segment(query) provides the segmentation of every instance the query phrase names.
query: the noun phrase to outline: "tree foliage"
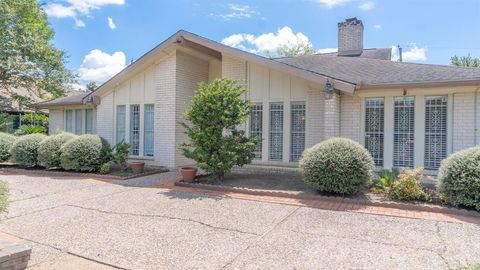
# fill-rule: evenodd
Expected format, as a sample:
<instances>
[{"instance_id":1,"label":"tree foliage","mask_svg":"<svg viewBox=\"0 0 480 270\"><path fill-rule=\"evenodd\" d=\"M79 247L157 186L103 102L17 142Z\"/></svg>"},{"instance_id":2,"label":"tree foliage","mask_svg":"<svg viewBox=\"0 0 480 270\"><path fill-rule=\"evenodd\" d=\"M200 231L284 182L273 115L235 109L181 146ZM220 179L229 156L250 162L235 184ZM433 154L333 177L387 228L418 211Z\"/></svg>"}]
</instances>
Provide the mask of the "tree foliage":
<instances>
[{"instance_id":1,"label":"tree foliage","mask_svg":"<svg viewBox=\"0 0 480 270\"><path fill-rule=\"evenodd\" d=\"M304 55L311 55L315 53L312 43L308 42L304 42L293 45L294 44L286 44L279 46L274 54L272 54L269 52L266 53L266 56L270 58L287 57L294 57Z\"/></svg>"},{"instance_id":2,"label":"tree foliage","mask_svg":"<svg viewBox=\"0 0 480 270\"><path fill-rule=\"evenodd\" d=\"M86 87L87 91L92 92L96 90L98 86L97 86L96 82L92 81L88 83L87 82Z\"/></svg>"},{"instance_id":3,"label":"tree foliage","mask_svg":"<svg viewBox=\"0 0 480 270\"><path fill-rule=\"evenodd\" d=\"M15 88L26 88L40 96L47 94L53 97L62 96L65 88L67 84L74 82L74 77L70 71L65 67L65 53L55 48L51 43L54 37L54 31L48 22L46 14L36 0L0 0L0 89L10 91Z\"/></svg>"},{"instance_id":4,"label":"tree foliage","mask_svg":"<svg viewBox=\"0 0 480 270\"><path fill-rule=\"evenodd\" d=\"M451 57L451 64L456 66L463 67L480 67L480 59L475 57L470 56L470 54L466 55L468 56L461 56L461 57L454 55L456 56Z\"/></svg>"},{"instance_id":5,"label":"tree foliage","mask_svg":"<svg viewBox=\"0 0 480 270\"><path fill-rule=\"evenodd\" d=\"M222 180L226 174L230 172L233 166L242 166L251 162L254 157L254 151L256 144L256 140L246 137L244 130L238 130L238 126L246 122L250 113L251 108L251 104L242 97L245 89L237 85L235 81L225 78L217 79L210 84L202 83L199 84L199 90L193 98L191 105L185 113L185 119L189 122L181 122L182 126L185 127L190 142L181 144L180 148L186 157L193 159L197 162L199 167L212 174L220 180Z\"/></svg>"}]
</instances>

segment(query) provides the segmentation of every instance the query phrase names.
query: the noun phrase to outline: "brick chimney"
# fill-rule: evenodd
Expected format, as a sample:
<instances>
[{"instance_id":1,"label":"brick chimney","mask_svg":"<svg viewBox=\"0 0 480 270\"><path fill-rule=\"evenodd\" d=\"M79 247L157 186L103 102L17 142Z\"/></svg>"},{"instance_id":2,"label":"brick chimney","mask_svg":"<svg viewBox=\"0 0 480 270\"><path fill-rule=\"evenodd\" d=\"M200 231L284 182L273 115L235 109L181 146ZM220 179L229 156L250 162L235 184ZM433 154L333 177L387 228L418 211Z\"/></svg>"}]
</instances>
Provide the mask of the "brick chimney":
<instances>
[{"instance_id":1,"label":"brick chimney","mask_svg":"<svg viewBox=\"0 0 480 270\"><path fill-rule=\"evenodd\" d=\"M347 19L343 22L338 23L338 56L359 56L363 51L363 33L364 27L362 21L355 17Z\"/></svg>"}]
</instances>

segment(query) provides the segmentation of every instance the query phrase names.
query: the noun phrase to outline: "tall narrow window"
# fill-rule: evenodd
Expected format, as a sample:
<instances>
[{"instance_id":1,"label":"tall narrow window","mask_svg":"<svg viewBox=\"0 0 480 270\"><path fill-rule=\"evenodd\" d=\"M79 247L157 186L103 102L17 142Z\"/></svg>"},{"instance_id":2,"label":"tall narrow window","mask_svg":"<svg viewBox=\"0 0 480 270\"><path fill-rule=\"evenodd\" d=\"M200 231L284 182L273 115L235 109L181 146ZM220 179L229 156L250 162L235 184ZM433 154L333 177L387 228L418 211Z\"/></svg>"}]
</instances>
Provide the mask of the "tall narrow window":
<instances>
[{"instance_id":1,"label":"tall narrow window","mask_svg":"<svg viewBox=\"0 0 480 270\"><path fill-rule=\"evenodd\" d=\"M415 97L394 97L394 148L393 163L394 167L414 167L414 131Z\"/></svg>"},{"instance_id":2,"label":"tall narrow window","mask_svg":"<svg viewBox=\"0 0 480 270\"><path fill-rule=\"evenodd\" d=\"M438 169L442 160L446 157L447 151L447 96L426 96L425 101L425 156L424 164L426 169Z\"/></svg>"},{"instance_id":3,"label":"tall narrow window","mask_svg":"<svg viewBox=\"0 0 480 270\"><path fill-rule=\"evenodd\" d=\"M297 162L300 158L305 148L305 129L306 107L305 102L291 102L291 142L290 161Z\"/></svg>"},{"instance_id":4,"label":"tall narrow window","mask_svg":"<svg viewBox=\"0 0 480 270\"><path fill-rule=\"evenodd\" d=\"M126 137L125 138L126 120L126 106L124 105L118 105L116 111L116 143L121 143L119 142L125 141Z\"/></svg>"},{"instance_id":5,"label":"tall narrow window","mask_svg":"<svg viewBox=\"0 0 480 270\"><path fill-rule=\"evenodd\" d=\"M133 155L139 155L140 143L140 106L138 105L131 105L130 108L130 133L129 135L131 148L130 149L130 154Z\"/></svg>"},{"instance_id":6,"label":"tall narrow window","mask_svg":"<svg viewBox=\"0 0 480 270\"><path fill-rule=\"evenodd\" d=\"M145 104L144 111L144 156L153 156L154 154L154 105L152 104Z\"/></svg>"},{"instance_id":7,"label":"tall narrow window","mask_svg":"<svg viewBox=\"0 0 480 270\"><path fill-rule=\"evenodd\" d=\"M384 138L384 98L367 98L365 108L366 112L365 119L365 146L369 151L373 158L376 166L383 166L383 160Z\"/></svg>"},{"instance_id":8,"label":"tall narrow window","mask_svg":"<svg viewBox=\"0 0 480 270\"><path fill-rule=\"evenodd\" d=\"M80 109L76 109L75 112L75 134L79 135L82 134L83 120L83 111Z\"/></svg>"},{"instance_id":9,"label":"tall narrow window","mask_svg":"<svg viewBox=\"0 0 480 270\"><path fill-rule=\"evenodd\" d=\"M283 107L283 103L279 102L280 103L270 103L270 120L269 153L269 159L275 161L281 161L283 158Z\"/></svg>"},{"instance_id":10,"label":"tall narrow window","mask_svg":"<svg viewBox=\"0 0 480 270\"><path fill-rule=\"evenodd\" d=\"M85 112L85 134L92 134L93 132L93 109L86 109Z\"/></svg>"},{"instance_id":11,"label":"tall narrow window","mask_svg":"<svg viewBox=\"0 0 480 270\"><path fill-rule=\"evenodd\" d=\"M255 158L260 159L262 158L262 138L263 126L262 128L263 122L263 107L262 103L255 103L252 107L251 115L250 120L250 135L251 137L256 139L257 143L255 151Z\"/></svg>"},{"instance_id":12,"label":"tall narrow window","mask_svg":"<svg viewBox=\"0 0 480 270\"><path fill-rule=\"evenodd\" d=\"M72 133L73 133L73 110L66 110L65 113L65 131Z\"/></svg>"}]
</instances>

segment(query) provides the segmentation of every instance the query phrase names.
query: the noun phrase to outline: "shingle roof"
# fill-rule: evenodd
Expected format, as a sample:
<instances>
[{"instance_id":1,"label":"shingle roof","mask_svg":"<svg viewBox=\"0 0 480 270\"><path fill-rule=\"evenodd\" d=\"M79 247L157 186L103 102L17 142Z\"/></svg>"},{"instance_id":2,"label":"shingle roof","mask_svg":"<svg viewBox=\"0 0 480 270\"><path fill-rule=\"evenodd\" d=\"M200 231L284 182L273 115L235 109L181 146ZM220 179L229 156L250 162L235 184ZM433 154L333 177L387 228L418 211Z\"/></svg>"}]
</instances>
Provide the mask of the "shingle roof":
<instances>
[{"instance_id":1,"label":"shingle roof","mask_svg":"<svg viewBox=\"0 0 480 270\"><path fill-rule=\"evenodd\" d=\"M432 83L480 81L480 68L469 68L441 65L420 64L412 63L398 62L386 60L371 59L362 57L335 57L319 54L298 57L273 59L273 61L278 61L296 67L334 78L361 86L367 86L403 84Z\"/></svg>"},{"instance_id":2,"label":"shingle roof","mask_svg":"<svg viewBox=\"0 0 480 270\"><path fill-rule=\"evenodd\" d=\"M385 60L390 60L391 58L391 48L370 48L368 49L363 49L362 53L360 55L354 56L350 56L353 57L358 57L374 59ZM320 55L324 56L338 56L338 52L334 52L330 53L326 53ZM346 57L348 56L343 56Z\"/></svg>"},{"instance_id":3,"label":"shingle roof","mask_svg":"<svg viewBox=\"0 0 480 270\"><path fill-rule=\"evenodd\" d=\"M83 98L90 93L88 92L75 91L75 92L68 94L64 97L49 101L41 102L36 104L36 107L42 108L51 107L49 106L69 105L79 105L83 104Z\"/></svg>"}]
</instances>

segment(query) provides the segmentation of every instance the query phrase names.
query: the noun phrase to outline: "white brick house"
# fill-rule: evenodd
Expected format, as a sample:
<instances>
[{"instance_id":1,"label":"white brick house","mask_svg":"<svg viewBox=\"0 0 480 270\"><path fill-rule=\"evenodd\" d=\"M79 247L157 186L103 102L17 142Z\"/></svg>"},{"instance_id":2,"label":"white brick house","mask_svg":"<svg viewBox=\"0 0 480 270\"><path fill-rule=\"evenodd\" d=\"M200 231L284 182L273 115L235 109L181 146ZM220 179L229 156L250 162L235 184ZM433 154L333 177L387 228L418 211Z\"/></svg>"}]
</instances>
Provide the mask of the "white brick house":
<instances>
[{"instance_id":1,"label":"white brick house","mask_svg":"<svg viewBox=\"0 0 480 270\"><path fill-rule=\"evenodd\" d=\"M251 134L259 134L263 139L258 149L256 163L288 166L296 164L303 150L328 138L340 136L352 139L366 146L380 168L423 166L436 171L441 160L453 152L476 145L480 142L479 126L480 116L478 92L480 88L480 69L435 65L425 65L390 61L390 49L363 49L363 23L355 18L339 23L339 52L290 58L268 59L229 47L185 31L179 31L102 85L93 93L41 103L39 107L50 109L50 132L65 130L78 133L97 133L113 144L124 139L132 145L131 159L145 160L149 164L173 167L194 163L181 155L177 145L187 139L178 123L200 81L209 82L222 76L238 80L247 90L247 97L254 105L251 118L244 128ZM330 85L334 93L326 93ZM93 123L93 128L88 128L86 123Z\"/></svg>"}]
</instances>

